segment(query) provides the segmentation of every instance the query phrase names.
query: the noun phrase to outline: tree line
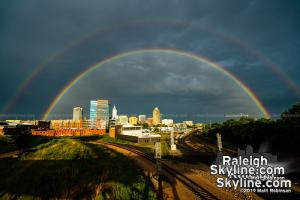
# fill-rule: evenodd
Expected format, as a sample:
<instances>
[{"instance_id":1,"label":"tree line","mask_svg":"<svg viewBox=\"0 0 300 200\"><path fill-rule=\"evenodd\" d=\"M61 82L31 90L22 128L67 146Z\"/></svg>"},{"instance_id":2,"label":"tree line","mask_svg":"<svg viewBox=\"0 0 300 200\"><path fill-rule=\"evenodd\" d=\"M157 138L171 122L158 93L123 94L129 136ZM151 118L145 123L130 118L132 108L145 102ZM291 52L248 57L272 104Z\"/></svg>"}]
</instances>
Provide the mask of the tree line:
<instances>
[{"instance_id":1,"label":"tree line","mask_svg":"<svg viewBox=\"0 0 300 200\"><path fill-rule=\"evenodd\" d=\"M281 114L280 118L276 120L262 118L257 120L250 118L246 117L242 117L238 119L230 119L222 123L213 123L211 127L204 130L204 136L210 137L215 139L216 133L220 133L222 136L222 140L231 144L237 147L241 147L243 148L247 145L251 145L257 149L262 145L269 145L272 152L290 153L299 155L300 145L300 102L294 105L289 109Z\"/></svg>"}]
</instances>

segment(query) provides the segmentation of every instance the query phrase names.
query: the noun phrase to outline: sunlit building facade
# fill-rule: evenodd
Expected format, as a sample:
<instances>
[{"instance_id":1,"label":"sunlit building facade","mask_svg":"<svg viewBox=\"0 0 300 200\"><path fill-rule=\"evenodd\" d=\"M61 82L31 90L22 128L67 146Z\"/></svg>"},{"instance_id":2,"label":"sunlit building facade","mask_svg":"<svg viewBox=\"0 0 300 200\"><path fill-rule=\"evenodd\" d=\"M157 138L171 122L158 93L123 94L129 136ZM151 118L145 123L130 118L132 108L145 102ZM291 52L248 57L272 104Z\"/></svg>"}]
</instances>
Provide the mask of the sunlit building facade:
<instances>
[{"instance_id":1,"label":"sunlit building facade","mask_svg":"<svg viewBox=\"0 0 300 200\"><path fill-rule=\"evenodd\" d=\"M150 126L154 125L153 124L153 118L147 118L146 121L146 123Z\"/></svg>"},{"instance_id":2,"label":"sunlit building facade","mask_svg":"<svg viewBox=\"0 0 300 200\"><path fill-rule=\"evenodd\" d=\"M90 120L92 121L96 121L97 113L97 101L93 100L91 101L90 102Z\"/></svg>"},{"instance_id":3,"label":"sunlit building facade","mask_svg":"<svg viewBox=\"0 0 300 200\"><path fill-rule=\"evenodd\" d=\"M164 125L169 126L170 127L171 125L172 127L174 122L173 119L162 119L161 123Z\"/></svg>"},{"instance_id":4,"label":"sunlit building facade","mask_svg":"<svg viewBox=\"0 0 300 200\"><path fill-rule=\"evenodd\" d=\"M138 118L135 116L130 116L129 119L129 124L133 125L137 125L138 121Z\"/></svg>"},{"instance_id":5,"label":"sunlit building facade","mask_svg":"<svg viewBox=\"0 0 300 200\"><path fill-rule=\"evenodd\" d=\"M116 119L116 124L118 124L123 125L128 124L128 116L126 115L119 115L117 121Z\"/></svg>"},{"instance_id":6,"label":"sunlit building facade","mask_svg":"<svg viewBox=\"0 0 300 200\"><path fill-rule=\"evenodd\" d=\"M74 109L73 107L73 121L79 121L83 119L83 108L79 107L75 107Z\"/></svg>"},{"instance_id":7,"label":"sunlit building facade","mask_svg":"<svg viewBox=\"0 0 300 200\"><path fill-rule=\"evenodd\" d=\"M87 128L89 123L88 121L84 120L77 120L66 119L62 120L51 120L50 124L50 128L55 130L64 129L78 129Z\"/></svg>"},{"instance_id":8,"label":"sunlit building facade","mask_svg":"<svg viewBox=\"0 0 300 200\"><path fill-rule=\"evenodd\" d=\"M158 107L155 107L153 111L153 122L152 120L153 125L157 125L160 124L161 121L160 116L160 109L159 111Z\"/></svg>"},{"instance_id":9,"label":"sunlit building facade","mask_svg":"<svg viewBox=\"0 0 300 200\"><path fill-rule=\"evenodd\" d=\"M184 121L182 122L188 126L193 126L194 125L193 121Z\"/></svg>"},{"instance_id":10,"label":"sunlit building facade","mask_svg":"<svg viewBox=\"0 0 300 200\"><path fill-rule=\"evenodd\" d=\"M93 100L91 101L90 102L90 115L91 127L94 128L98 128L98 126L102 128L105 121L107 127L108 125L108 124L110 116L110 107L109 100Z\"/></svg>"},{"instance_id":11,"label":"sunlit building facade","mask_svg":"<svg viewBox=\"0 0 300 200\"><path fill-rule=\"evenodd\" d=\"M108 121L110 116L110 109L109 100L97 100L97 111L96 120L101 120Z\"/></svg>"},{"instance_id":12,"label":"sunlit building facade","mask_svg":"<svg viewBox=\"0 0 300 200\"><path fill-rule=\"evenodd\" d=\"M139 115L138 118L138 123L142 124L146 123L146 115Z\"/></svg>"}]
</instances>

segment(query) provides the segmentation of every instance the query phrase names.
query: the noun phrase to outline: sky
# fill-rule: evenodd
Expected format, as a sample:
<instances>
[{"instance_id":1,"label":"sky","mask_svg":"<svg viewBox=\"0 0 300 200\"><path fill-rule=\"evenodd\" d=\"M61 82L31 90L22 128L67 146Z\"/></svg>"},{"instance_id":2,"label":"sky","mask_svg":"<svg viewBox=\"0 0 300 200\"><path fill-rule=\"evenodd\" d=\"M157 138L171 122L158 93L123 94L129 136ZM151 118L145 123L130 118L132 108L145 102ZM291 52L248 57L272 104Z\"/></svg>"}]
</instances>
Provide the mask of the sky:
<instances>
[{"instance_id":1,"label":"sky","mask_svg":"<svg viewBox=\"0 0 300 200\"><path fill-rule=\"evenodd\" d=\"M0 2L0 90L0 116L8 118L17 118L24 115L39 117L45 112L53 100L70 81L94 64L121 53L152 48L170 49L194 54L208 59L228 70L245 83L255 93L272 115L276 116L299 100L300 74L300 2L296 0L285 1L267 0L240 1L192 0L187 1L171 0L154 0L150 1L140 0L91 0L87 1L71 0L26 0L5 0ZM89 100L101 98L108 99L117 106L119 113L130 114L150 114L153 107L158 106L167 117L176 117L180 116L184 119L191 117L202 116L196 120L207 120L212 116L223 116L242 113L259 117L261 113L245 93L235 84L223 74L213 70L209 65L174 54L150 53L134 55L108 63L82 79L59 101L52 114L63 115L71 115L73 106L83 106L88 114Z\"/></svg>"}]
</instances>

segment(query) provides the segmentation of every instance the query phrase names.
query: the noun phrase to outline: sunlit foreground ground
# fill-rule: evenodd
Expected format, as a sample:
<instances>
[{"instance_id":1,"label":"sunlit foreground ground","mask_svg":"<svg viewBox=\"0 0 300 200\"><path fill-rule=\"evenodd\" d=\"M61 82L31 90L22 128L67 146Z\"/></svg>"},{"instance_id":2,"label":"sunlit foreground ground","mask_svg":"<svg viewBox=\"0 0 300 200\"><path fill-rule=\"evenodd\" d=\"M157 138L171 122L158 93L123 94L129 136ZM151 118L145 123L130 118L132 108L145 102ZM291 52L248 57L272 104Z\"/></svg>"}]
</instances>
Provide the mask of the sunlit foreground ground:
<instances>
[{"instance_id":1,"label":"sunlit foreground ground","mask_svg":"<svg viewBox=\"0 0 300 200\"><path fill-rule=\"evenodd\" d=\"M85 199L156 199L156 195L151 188L143 176L143 172L134 166L133 162L124 156L98 145L88 144L82 141L71 138L35 138L27 142L26 146L32 149L26 152L17 152L13 155L0 158L0 199L38 199L42 198ZM0 145L1 151L19 149L13 145L7 142L7 138L0 138Z\"/></svg>"}]
</instances>

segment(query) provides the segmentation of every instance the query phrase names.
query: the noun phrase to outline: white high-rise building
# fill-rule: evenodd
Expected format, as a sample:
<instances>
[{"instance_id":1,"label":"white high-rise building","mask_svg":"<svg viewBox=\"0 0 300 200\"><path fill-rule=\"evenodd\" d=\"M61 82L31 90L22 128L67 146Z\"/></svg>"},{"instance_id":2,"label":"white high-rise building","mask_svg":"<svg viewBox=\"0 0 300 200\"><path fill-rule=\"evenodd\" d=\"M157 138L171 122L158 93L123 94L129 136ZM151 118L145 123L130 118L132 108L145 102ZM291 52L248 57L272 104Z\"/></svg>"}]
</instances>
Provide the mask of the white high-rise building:
<instances>
[{"instance_id":1,"label":"white high-rise building","mask_svg":"<svg viewBox=\"0 0 300 200\"><path fill-rule=\"evenodd\" d=\"M142 124L146 123L146 115L139 115L138 117L138 121L141 125Z\"/></svg>"},{"instance_id":2,"label":"white high-rise building","mask_svg":"<svg viewBox=\"0 0 300 200\"><path fill-rule=\"evenodd\" d=\"M116 110L115 104L112 110L112 120L114 120L118 119L117 108Z\"/></svg>"},{"instance_id":3,"label":"white high-rise building","mask_svg":"<svg viewBox=\"0 0 300 200\"><path fill-rule=\"evenodd\" d=\"M83 119L83 108L79 107L75 107L74 109L73 107L73 121L79 121Z\"/></svg>"}]
</instances>

